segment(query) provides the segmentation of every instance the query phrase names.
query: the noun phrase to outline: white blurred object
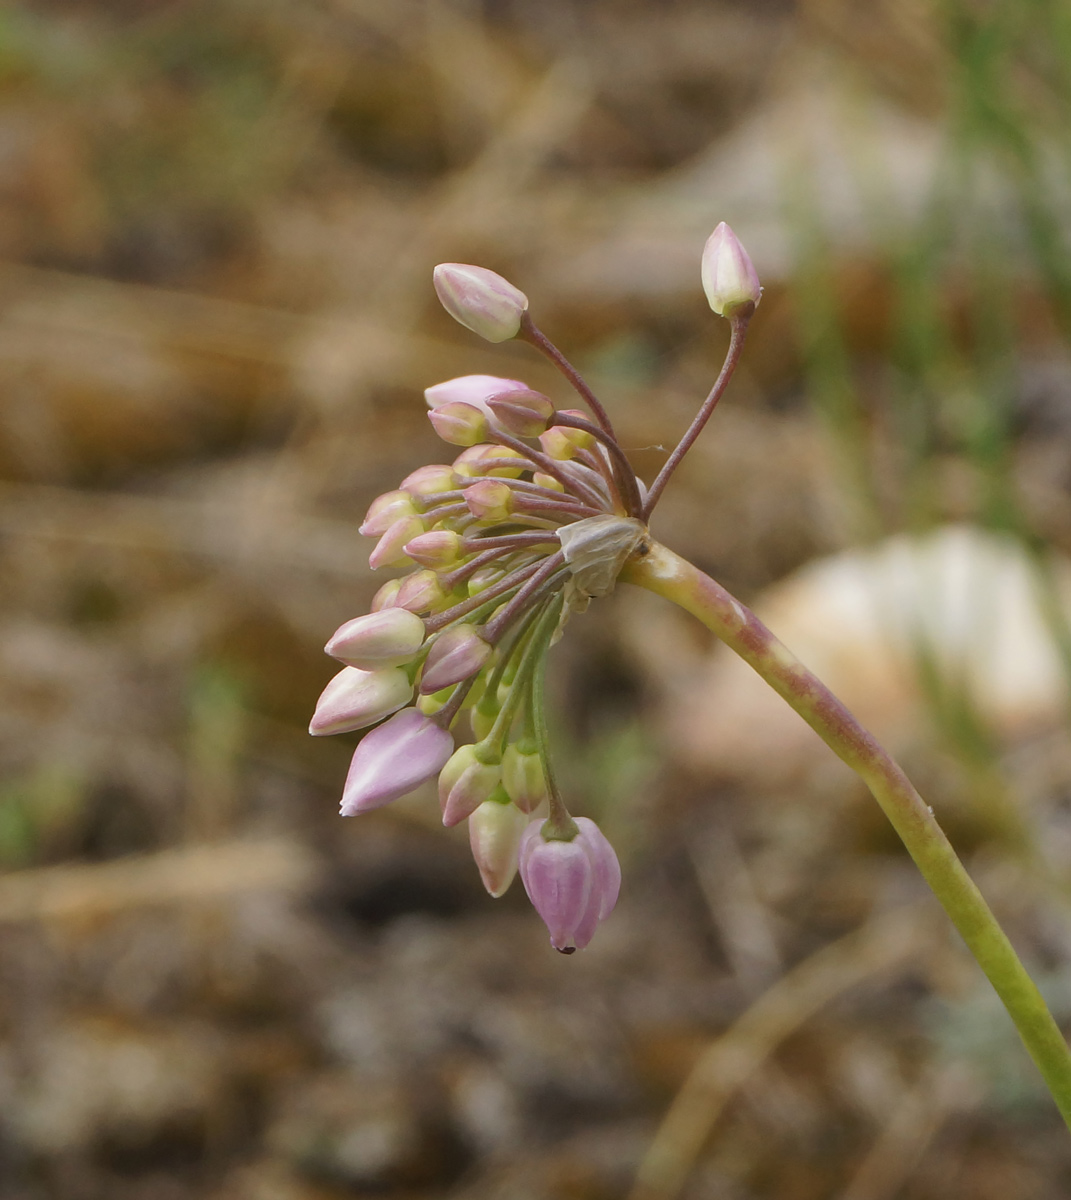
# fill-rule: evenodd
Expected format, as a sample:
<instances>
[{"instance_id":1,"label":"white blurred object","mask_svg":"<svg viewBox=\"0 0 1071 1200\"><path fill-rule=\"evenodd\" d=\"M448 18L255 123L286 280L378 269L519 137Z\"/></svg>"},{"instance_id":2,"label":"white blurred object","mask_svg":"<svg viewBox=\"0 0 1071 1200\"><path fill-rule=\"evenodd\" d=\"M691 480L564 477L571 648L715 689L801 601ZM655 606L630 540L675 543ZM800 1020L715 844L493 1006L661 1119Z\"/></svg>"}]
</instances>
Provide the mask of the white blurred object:
<instances>
[{"instance_id":1,"label":"white blurred object","mask_svg":"<svg viewBox=\"0 0 1071 1200\"><path fill-rule=\"evenodd\" d=\"M930 719L920 678L921 663L931 661L943 686L964 694L981 717L1002 737L1011 738L1060 721L1066 712L1067 684L1055 643L1042 614L1037 572L1019 542L966 525L944 527L921 537L899 535L873 547L848 551L814 562L762 595L753 606L759 618L830 688L876 736L894 750L917 737ZM737 656L719 644L697 682L682 692L670 723L677 750L692 767L748 774L792 774L826 762L830 753L804 722ZM1071 614L1071 564L1061 558L1055 565L1056 586L1065 612Z\"/></svg>"}]
</instances>

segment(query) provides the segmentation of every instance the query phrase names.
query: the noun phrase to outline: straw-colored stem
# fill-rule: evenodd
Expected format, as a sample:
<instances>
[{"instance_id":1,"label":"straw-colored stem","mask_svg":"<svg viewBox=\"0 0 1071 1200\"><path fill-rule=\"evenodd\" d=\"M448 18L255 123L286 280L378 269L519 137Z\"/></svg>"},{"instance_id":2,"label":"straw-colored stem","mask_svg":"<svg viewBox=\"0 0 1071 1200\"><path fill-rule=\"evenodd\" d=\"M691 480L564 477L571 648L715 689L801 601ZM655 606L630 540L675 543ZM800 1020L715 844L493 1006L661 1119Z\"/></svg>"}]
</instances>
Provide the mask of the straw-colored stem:
<instances>
[{"instance_id":1,"label":"straw-colored stem","mask_svg":"<svg viewBox=\"0 0 1071 1200\"><path fill-rule=\"evenodd\" d=\"M634 556L620 578L668 598L698 618L747 663L798 712L841 759L860 775L893 825L926 880L1003 1002L1041 1073L1066 1123L1071 1127L1071 1053L1047 1006L989 907L958 858L934 816L895 761L841 703L746 607L694 566L661 545L649 541L647 554Z\"/></svg>"}]
</instances>

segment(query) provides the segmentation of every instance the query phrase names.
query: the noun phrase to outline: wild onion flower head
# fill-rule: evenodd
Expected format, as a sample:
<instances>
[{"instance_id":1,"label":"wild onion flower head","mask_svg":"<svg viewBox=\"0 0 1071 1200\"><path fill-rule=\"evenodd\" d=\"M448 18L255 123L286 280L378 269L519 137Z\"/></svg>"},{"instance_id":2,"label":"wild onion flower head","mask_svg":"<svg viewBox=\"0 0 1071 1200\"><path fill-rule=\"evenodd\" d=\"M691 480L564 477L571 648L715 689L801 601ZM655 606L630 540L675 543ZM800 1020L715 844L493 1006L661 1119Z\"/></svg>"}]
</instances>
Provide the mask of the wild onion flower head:
<instances>
[{"instance_id":1,"label":"wild onion flower head","mask_svg":"<svg viewBox=\"0 0 1071 1200\"><path fill-rule=\"evenodd\" d=\"M473 374L434 385L425 392L429 418L440 439L458 451L450 462L421 467L371 503L360 532L377 539L369 563L406 572L378 590L369 613L348 621L329 639L325 651L344 665L322 694L309 729L315 736L374 727L358 743L344 788L342 814L352 815L382 806L437 776L444 824L468 823L473 856L489 894L502 895L519 869L529 896L563 954L585 946L616 903L621 874L613 848L590 819L571 817L556 783L549 754L542 688L547 654L571 615L611 591L628 558L648 553L647 520L673 470L702 428L731 373L741 337L761 293L750 258L724 222L711 237L703 257L702 278L713 308L729 317L734 333L727 369L649 490L636 476L602 405L573 368L532 322L525 295L491 270L460 264L442 264L433 273L437 295L455 320L494 343L518 336L552 359L577 391L588 411L565 408L520 380Z\"/></svg>"}]
</instances>

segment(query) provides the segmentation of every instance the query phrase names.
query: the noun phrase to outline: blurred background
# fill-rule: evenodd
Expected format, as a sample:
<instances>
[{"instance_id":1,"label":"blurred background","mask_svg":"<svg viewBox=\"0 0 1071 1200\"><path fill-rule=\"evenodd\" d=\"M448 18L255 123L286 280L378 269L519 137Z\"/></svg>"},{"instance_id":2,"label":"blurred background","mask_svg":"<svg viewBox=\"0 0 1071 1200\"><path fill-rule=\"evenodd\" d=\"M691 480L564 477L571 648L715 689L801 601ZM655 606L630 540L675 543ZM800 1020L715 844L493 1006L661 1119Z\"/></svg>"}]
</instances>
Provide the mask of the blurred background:
<instances>
[{"instance_id":1,"label":"blurred background","mask_svg":"<svg viewBox=\"0 0 1071 1200\"><path fill-rule=\"evenodd\" d=\"M1056 0L579 0L57 0L3 7L0 35L0 1187L1 1200L329 1200L365 1196L475 1200L825 1200L1055 1200L1071 1191L1071 1142L1004 1015L862 787L682 613L625 586L577 620L552 657L556 755L575 810L598 819L621 853L626 879L620 907L583 955L558 957L518 885L497 903L482 893L463 830L443 831L430 791L354 821L335 815L353 737L311 741L305 725L332 667L321 645L377 588L357 526L371 498L444 452L424 418L423 387L463 373L518 376L569 405L564 383L522 347L479 342L437 308L429 277L436 261L472 261L500 271L529 294L537 321L590 378L648 480L706 392L728 344L699 287L699 251L717 221L731 222L767 287L734 385L660 506L653 530L755 608L895 749L969 864L1060 1018L1071 1021L1071 571L1071 6Z\"/></svg>"}]
</instances>

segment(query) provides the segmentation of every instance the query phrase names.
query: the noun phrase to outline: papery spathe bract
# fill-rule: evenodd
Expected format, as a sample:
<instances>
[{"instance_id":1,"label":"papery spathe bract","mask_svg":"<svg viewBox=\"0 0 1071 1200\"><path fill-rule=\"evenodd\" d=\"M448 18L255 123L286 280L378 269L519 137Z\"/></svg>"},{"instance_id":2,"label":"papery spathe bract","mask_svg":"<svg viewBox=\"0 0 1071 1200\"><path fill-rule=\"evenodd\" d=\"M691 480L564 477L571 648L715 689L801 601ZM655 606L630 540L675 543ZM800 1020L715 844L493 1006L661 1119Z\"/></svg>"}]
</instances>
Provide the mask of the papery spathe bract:
<instances>
[{"instance_id":1,"label":"papery spathe bract","mask_svg":"<svg viewBox=\"0 0 1071 1200\"><path fill-rule=\"evenodd\" d=\"M437 775L453 752L453 737L431 719L413 708L405 708L364 736L354 754L344 788L341 806L342 816L354 815L380 807L412 791L421 784Z\"/></svg>"},{"instance_id":2,"label":"papery spathe bract","mask_svg":"<svg viewBox=\"0 0 1071 1200\"><path fill-rule=\"evenodd\" d=\"M399 666L412 660L424 641L425 629L423 621L413 613L399 607L387 607L379 611L370 613L350 620L339 628L325 646L325 653L350 666L369 671L387 667Z\"/></svg>"},{"instance_id":3,"label":"papery spathe bract","mask_svg":"<svg viewBox=\"0 0 1071 1200\"><path fill-rule=\"evenodd\" d=\"M309 729L312 736L326 736L366 728L408 704L412 698L413 686L405 672L396 667L371 671L348 666L332 678L319 698Z\"/></svg>"},{"instance_id":4,"label":"papery spathe bract","mask_svg":"<svg viewBox=\"0 0 1071 1200\"><path fill-rule=\"evenodd\" d=\"M577 833L571 841L544 838L545 821L532 821L522 835L519 852L519 869L527 894L546 925L554 948L566 954L584 948L590 941L598 925L614 909L620 886L620 869L613 849L594 823L586 818L576 818Z\"/></svg>"},{"instance_id":5,"label":"papery spathe bract","mask_svg":"<svg viewBox=\"0 0 1071 1200\"><path fill-rule=\"evenodd\" d=\"M521 291L498 274L487 269L467 264L445 263L434 267L433 281L436 292L445 309L461 324L491 342L501 342L514 337L519 332L522 318L528 307L528 299Z\"/></svg>"},{"instance_id":6,"label":"papery spathe bract","mask_svg":"<svg viewBox=\"0 0 1071 1200\"><path fill-rule=\"evenodd\" d=\"M730 317L736 309L746 304L757 306L760 302L762 291L756 271L748 254L726 222L721 222L708 239L702 255L701 266L702 284L712 310L717 314Z\"/></svg>"}]
</instances>

